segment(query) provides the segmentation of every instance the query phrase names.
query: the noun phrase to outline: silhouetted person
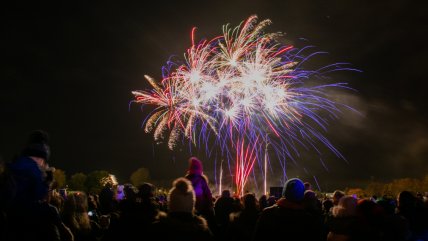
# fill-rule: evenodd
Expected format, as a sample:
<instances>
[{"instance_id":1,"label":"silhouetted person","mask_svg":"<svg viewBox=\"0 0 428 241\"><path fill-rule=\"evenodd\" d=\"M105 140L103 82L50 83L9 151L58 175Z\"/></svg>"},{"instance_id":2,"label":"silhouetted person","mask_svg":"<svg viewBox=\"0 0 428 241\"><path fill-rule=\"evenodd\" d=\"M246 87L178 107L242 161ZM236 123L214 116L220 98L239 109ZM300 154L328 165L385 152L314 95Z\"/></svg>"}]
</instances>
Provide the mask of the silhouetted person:
<instances>
[{"instance_id":1,"label":"silhouetted person","mask_svg":"<svg viewBox=\"0 0 428 241\"><path fill-rule=\"evenodd\" d=\"M99 210L102 215L106 215L110 214L115 211L116 211L117 202L113 188L113 184L110 182L106 182L106 183L101 191L100 190L99 197Z\"/></svg>"},{"instance_id":2,"label":"silhouetted person","mask_svg":"<svg viewBox=\"0 0 428 241\"><path fill-rule=\"evenodd\" d=\"M260 211L264 211L262 210L266 208L267 207L268 207L267 197L264 193L259 199L259 207Z\"/></svg>"},{"instance_id":3,"label":"silhouetted person","mask_svg":"<svg viewBox=\"0 0 428 241\"><path fill-rule=\"evenodd\" d=\"M304 183L305 190L312 190L312 187L311 183L307 182Z\"/></svg>"},{"instance_id":4,"label":"silhouetted person","mask_svg":"<svg viewBox=\"0 0 428 241\"><path fill-rule=\"evenodd\" d=\"M64 222L71 230L74 236L74 241L95 241L102 237L103 231L98 223L90 219L88 212L88 200L87 195L83 192L77 191L69 193L66 200L65 199L63 210L61 214L62 218Z\"/></svg>"},{"instance_id":5,"label":"silhouetted person","mask_svg":"<svg viewBox=\"0 0 428 241\"><path fill-rule=\"evenodd\" d=\"M229 235L232 240L251 240L254 232L257 221L261 213L258 206L257 200L254 194L249 193L242 196L243 209L240 211L232 213L230 215Z\"/></svg>"},{"instance_id":6,"label":"silhouetted person","mask_svg":"<svg viewBox=\"0 0 428 241\"><path fill-rule=\"evenodd\" d=\"M50 156L50 149L48 144L49 136L45 131L37 130L31 133L21 155L7 166L9 184L7 189L9 193L5 193L1 198L7 198L5 205L7 218L7 236L6 240L49 240L72 239L72 235L62 222L56 207L48 203L48 194L50 186L53 181L53 169L49 167L47 162Z\"/></svg>"},{"instance_id":7,"label":"silhouetted person","mask_svg":"<svg viewBox=\"0 0 428 241\"><path fill-rule=\"evenodd\" d=\"M225 228L228 226L229 222L229 217L230 213L232 213L234 205L234 201L230 194L230 190L223 190L222 195L216 200L215 205L215 214L217 222L220 228Z\"/></svg>"},{"instance_id":8,"label":"silhouetted person","mask_svg":"<svg viewBox=\"0 0 428 241\"><path fill-rule=\"evenodd\" d=\"M158 222L153 225L153 233L151 237L162 236L161 240L178 241L193 241L191 240L199 241L212 240L213 237L207 224L207 221L202 217L194 214L196 199L194 190L190 181L184 178L178 178L173 183L173 188L169 191L168 202L168 212L166 216L161 216Z\"/></svg>"},{"instance_id":9,"label":"silhouetted person","mask_svg":"<svg viewBox=\"0 0 428 241\"><path fill-rule=\"evenodd\" d=\"M345 193L343 191L339 190L335 190L333 193L333 204L334 206L338 205L340 199L344 196L345 196Z\"/></svg>"},{"instance_id":10,"label":"silhouetted person","mask_svg":"<svg viewBox=\"0 0 428 241\"><path fill-rule=\"evenodd\" d=\"M114 223L112 223L104 236L103 241L108 241L125 240L130 241L137 240L141 240L141 234L150 231L152 223L157 220L159 213L159 206L154 199L154 186L148 183L144 183L136 189L130 185L125 185L124 192L126 197L120 201L119 206L120 215L118 221Z\"/></svg>"},{"instance_id":11,"label":"silhouetted person","mask_svg":"<svg viewBox=\"0 0 428 241\"><path fill-rule=\"evenodd\" d=\"M191 157L189 160L189 167L187 173L185 177L191 181L195 193L196 199L195 208L196 214L201 215L207 220L211 231L215 233L217 230L214 213L213 200L212 194L210 189L208 185L208 179L203 173L203 167L201 161L195 157Z\"/></svg>"},{"instance_id":12,"label":"silhouetted person","mask_svg":"<svg viewBox=\"0 0 428 241\"><path fill-rule=\"evenodd\" d=\"M428 213L427 208L423 207L421 201L416 198L411 192L407 191L403 191L398 194L397 210L397 214L402 216L408 220L410 228L412 235L411 240L428 240L428 219L427 221Z\"/></svg>"},{"instance_id":13,"label":"silhouetted person","mask_svg":"<svg viewBox=\"0 0 428 241\"><path fill-rule=\"evenodd\" d=\"M357 205L357 201L354 197L350 196L344 196L339 199L338 204L332 208L332 215L330 219L328 219L327 223L329 230L327 241L357 240L361 240L359 239L360 231L359 233L360 225L356 209Z\"/></svg>"},{"instance_id":14,"label":"silhouetted person","mask_svg":"<svg viewBox=\"0 0 428 241\"><path fill-rule=\"evenodd\" d=\"M264 209L257 223L255 231L254 240L280 240L313 241L320 240L321 236L321 228L312 214L305 210L302 202L304 197L304 184L300 179L292 178L287 181L283 189L282 198L278 200L277 204Z\"/></svg>"},{"instance_id":15,"label":"silhouetted person","mask_svg":"<svg viewBox=\"0 0 428 241\"><path fill-rule=\"evenodd\" d=\"M152 223L152 222L156 221L159 215L160 211L159 203L155 200L155 187L150 183L145 183L138 187L139 191L138 196L140 199L140 210L142 214L145 214L140 218L143 218L143 222L146 224Z\"/></svg>"},{"instance_id":16,"label":"silhouetted person","mask_svg":"<svg viewBox=\"0 0 428 241\"><path fill-rule=\"evenodd\" d=\"M396 205L394 200L386 197L382 197L376 202L382 209L383 215L383 219L381 223L381 227L383 235L381 239L383 241L403 241L410 240L411 234L409 227L409 223L407 219L395 213Z\"/></svg>"}]
</instances>

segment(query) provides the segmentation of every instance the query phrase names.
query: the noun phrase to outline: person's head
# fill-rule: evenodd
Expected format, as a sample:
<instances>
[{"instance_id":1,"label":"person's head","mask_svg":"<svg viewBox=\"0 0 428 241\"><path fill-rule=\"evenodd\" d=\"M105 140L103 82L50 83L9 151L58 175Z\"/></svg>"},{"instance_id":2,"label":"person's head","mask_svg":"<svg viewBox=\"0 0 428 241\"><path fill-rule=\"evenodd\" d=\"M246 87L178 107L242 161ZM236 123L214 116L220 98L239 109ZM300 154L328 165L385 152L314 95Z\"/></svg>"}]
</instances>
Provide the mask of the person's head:
<instances>
[{"instance_id":1,"label":"person's head","mask_svg":"<svg viewBox=\"0 0 428 241\"><path fill-rule=\"evenodd\" d=\"M387 197L382 197L381 199L377 200L377 203L383 210L387 215L393 215L395 212L396 206L395 201Z\"/></svg>"},{"instance_id":2,"label":"person's head","mask_svg":"<svg viewBox=\"0 0 428 241\"><path fill-rule=\"evenodd\" d=\"M304 194L304 198L308 200L310 200L317 199L317 196L315 192L311 190L305 190Z\"/></svg>"},{"instance_id":3,"label":"person's head","mask_svg":"<svg viewBox=\"0 0 428 241\"><path fill-rule=\"evenodd\" d=\"M289 201L294 202L300 202L303 200L305 191L304 184L300 179L296 178L293 178L288 180L285 184L283 188L282 196Z\"/></svg>"},{"instance_id":4,"label":"person's head","mask_svg":"<svg viewBox=\"0 0 428 241\"><path fill-rule=\"evenodd\" d=\"M196 200L195 193L192 186L191 182L185 178L180 177L173 181L173 187L169 190L168 201L168 212L180 212L193 213Z\"/></svg>"},{"instance_id":5,"label":"person's head","mask_svg":"<svg viewBox=\"0 0 428 241\"><path fill-rule=\"evenodd\" d=\"M50 156L50 148L48 144L49 140L49 136L48 136L47 132L46 132L42 130L36 130L31 132L27 141L26 145L22 151L22 156L27 156L33 159L39 166L44 168Z\"/></svg>"},{"instance_id":6,"label":"person's head","mask_svg":"<svg viewBox=\"0 0 428 241\"><path fill-rule=\"evenodd\" d=\"M357 206L356 210L358 215L362 217L364 217L370 220L374 220L374 217L379 214L383 211L381 206L379 205L371 199L359 199L357 202Z\"/></svg>"},{"instance_id":7,"label":"person's head","mask_svg":"<svg viewBox=\"0 0 428 241\"><path fill-rule=\"evenodd\" d=\"M75 192L70 192L67 197L68 198L64 201L63 210L63 217L64 221L68 224L70 229L77 231L78 230L91 230L90 219L88 212L88 202L87 195L83 192L77 191Z\"/></svg>"},{"instance_id":8,"label":"person's head","mask_svg":"<svg viewBox=\"0 0 428 241\"><path fill-rule=\"evenodd\" d=\"M355 216L356 214L357 200L352 196L342 196L344 197L340 198L337 206L333 207L332 212L333 216L338 217L342 217Z\"/></svg>"},{"instance_id":9,"label":"person's head","mask_svg":"<svg viewBox=\"0 0 428 241\"><path fill-rule=\"evenodd\" d=\"M193 174L202 175L203 171L203 168L202 163L199 159L195 157L191 157L190 159L189 157L189 165L188 172L189 174Z\"/></svg>"},{"instance_id":10,"label":"person's head","mask_svg":"<svg viewBox=\"0 0 428 241\"><path fill-rule=\"evenodd\" d=\"M311 190L306 190L304 193L304 198L303 200L305 208L312 210L320 210L321 208L320 203L318 200L317 196L315 192Z\"/></svg>"},{"instance_id":11,"label":"person's head","mask_svg":"<svg viewBox=\"0 0 428 241\"><path fill-rule=\"evenodd\" d=\"M144 183L138 187L138 194L140 198L145 200L148 199L149 199L155 196L155 187L150 183Z\"/></svg>"},{"instance_id":12,"label":"person's head","mask_svg":"<svg viewBox=\"0 0 428 241\"><path fill-rule=\"evenodd\" d=\"M230 190L226 189L222 191L221 197L223 197L230 198L231 196Z\"/></svg>"},{"instance_id":13,"label":"person's head","mask_svg":"<svg viewBox=\"0 0 428 241\"><path fill-rule=\"evenodd\" d=\"M335 192L334 190L333 197L333 203L335 206L338 205L340 199L344 196L345 196L345 193L343 191L337 190Z\"/></svg>"},{"instance_id":14,"label":"person's head","mask_svg":"<svg viewBox=\"0 0 428 241\"><path fill-rule=\"evenodd\" d=\"M84 192L78 191L74 191L76 192L69 192L68 196L67 194L67 198L64 202L64 209L69 209L73 211L73 212L82 213L86 213L88 210L88 200L87 196Z\"/></svg>"},{"instance_id":15,"label":"person's head","mask_svg":"<svg viewBox=\"0 0 428 241\"><path fill-rule=\"evenodd\" d=\"M125 197L127 200L131 200L135 201L137 197L137 191L135 187L131 184L125 184L123 190L123 194L124 192Z\"/></svg>"},{"instance_id":16,"label":"person's head","mask_svg":"<svg viewBox=\"0 0 428 241\"><path fill-rule=\"evenodd\" d=\"M400 210L408 209L412 209L415 206L416 202L416 198L411 192L407 191L403 191L398 194L397 203L397 208Z\"/></svg>"},{"instance_id":17,"label":"person's head","mask_svg":"<svg viewBox=\"0 0 428 241\"><path fill-rule=\"evenodd\" d=\"M98 209L98 204L96 198L96 196L91 194L89 194L88 197L88 210L94 210Z\"/></svg>"},{"instance_id":18,"label":"person's head","mask_svg":"<svg viewBox=\"0 0 428 241\"><path fill-rule=\"evenodd\" d=\"M257 207L257 200L254 194L252 193L248 193L244 195L242 199L244 209L256 209Z\"/></svg>"},{"instance_id":19,"label":"person's head","mask_svg":"<svg viewBox=\"0 0 428 241\"><path fill-rule=\"evenodd\" d=\"M312 190L312 187L311 183L307 182L304 183L305 190Z\"/></svg>"},{"instance_id":20,"label":"person's head","mask_svg":"<svg viewBox=\"0 0 428 241\"><path fill-rule=\"evenodd\" d=\"M323 201L322 204L323 211L326 213L329 213L331 208L334 206L333 203L334 202L330 199L327 199Z\"/></svg>"}]
</instances>

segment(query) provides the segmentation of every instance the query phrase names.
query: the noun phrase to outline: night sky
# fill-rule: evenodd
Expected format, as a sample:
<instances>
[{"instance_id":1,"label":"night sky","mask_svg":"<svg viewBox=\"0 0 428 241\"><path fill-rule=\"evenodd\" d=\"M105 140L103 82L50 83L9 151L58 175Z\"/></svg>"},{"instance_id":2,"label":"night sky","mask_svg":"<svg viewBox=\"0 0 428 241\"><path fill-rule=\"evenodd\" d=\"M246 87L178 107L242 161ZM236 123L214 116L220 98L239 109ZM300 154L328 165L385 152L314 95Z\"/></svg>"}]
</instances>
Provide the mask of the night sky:
<instances>
[{"instance_id":1,"label":"night sky","mask_svg":"<svg viewBox=\"0 0 428 241\"><path fill-rule=\"evenodd\" d=\"M30 130L43 129L49 133L52 152L50 165L65 170L67 174L97 170L107 170L118 176L119 180L126 181L132 172L142 166L149 168L153 179L169 179L184 175L189 154L186 148L169 151L165 144L155 145L151 134L146 134L142 127L145 114L138 105L130 105L133 90L141 90L149 87L142 75L147 74L157 79L161 78L161 68L172 54L181 58L190 44L191 27L198 27L196 38L211 38L221 34L221 25L229 23L234 27L251 15L257 14L260 20L271 19L273 23L268 29L272 32L284 32L286 40L299 46L310 45L315 46L314 50L328 52L312 59L314 66L344 61L362 72L342 71L329 75L333 82L346 82L356 90L333 93L335 99L353 107L360 113L345 110L338 120L331 122L326 136L346 156L346 161L335 157L326 151L322 157L328 169L322 167L318 156L303 152L297 167L290 165L290 175L311 181L315 175L323 189L328 189L365 183L370 180L385 181L405 177L421 177L428 173L428 103L425 99L428 83L426 77L428 49L426 9L407 1L390 0L374 1L353 0L349 1L272 1L260 0L256 1L176 1L169 3L164 1L124 3L120 1L93 3L70 1L58 1L51 3L16 4L2 7L1 70L0 105L0 157L6 162L21 150ZM207 158L203 150L192 154L202 157L209 179L213 180L214 161ZM274 176L271 185L278 185Z\"/></svg>"}]
</instances>

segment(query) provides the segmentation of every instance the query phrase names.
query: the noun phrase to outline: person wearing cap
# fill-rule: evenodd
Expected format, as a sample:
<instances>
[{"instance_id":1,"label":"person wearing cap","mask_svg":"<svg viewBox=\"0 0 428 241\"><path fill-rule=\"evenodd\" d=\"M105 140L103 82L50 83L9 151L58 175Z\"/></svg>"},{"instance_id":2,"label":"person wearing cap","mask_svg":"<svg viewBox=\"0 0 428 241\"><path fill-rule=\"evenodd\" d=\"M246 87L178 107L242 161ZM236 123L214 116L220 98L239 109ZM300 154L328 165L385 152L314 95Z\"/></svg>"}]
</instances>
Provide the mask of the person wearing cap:
<instances>
[{"instance_id":1,"label":"person wearing cap","mask_svg":"<svg viewBox=\"0 0 428 241\"><path fill-rule=\"evenodd\" d=\"M20 156L14 161L7 166L14 178L16 187L16 193L13 201L23 205L26 203L38 202L43 200L47 197L52 179L52 169L49 168L47 162L50 156L50 149L48 143L48 135L45 131L37 130L31 133L25 146L22 151Z\"/></svg>"},{"instance_id":2,"label":"person wearing cap","mask_svg":"<svg viewBox=\"0 0 428 241\"><path fill-rule=\"evenodd\" d=\"M7 222L8 226L7 233L7 241L12 240L32 241L38 240L51 241L62 240L73 241L74 237L69 228L65 226L61 219L57 208L47 202L50 186L53 180L53 169L48 166L47 162L50 156L50 149L48 143L48 135L45 131L37 130L30 134L28 140L19 157L7 165L7 171L12 184L8 189L12 191L7 194L10 201L7 205Z\"/></svg>"},{"instance_id":3,"label":"person wearing cap","mask_svg":"<svg viewBox=\"0 0 428 241\"><path fill-rule=\"evenodd\" d=\"M303 201L305 189L304 184L299 178L292 178L287 181L283 187L282 198L279 199L276 204L263 210L263 211L256 225L254 236L254 240L285 240L312 241L321 240L321 227L311 213L304 209Z\"/></svg>"}]
</instances>

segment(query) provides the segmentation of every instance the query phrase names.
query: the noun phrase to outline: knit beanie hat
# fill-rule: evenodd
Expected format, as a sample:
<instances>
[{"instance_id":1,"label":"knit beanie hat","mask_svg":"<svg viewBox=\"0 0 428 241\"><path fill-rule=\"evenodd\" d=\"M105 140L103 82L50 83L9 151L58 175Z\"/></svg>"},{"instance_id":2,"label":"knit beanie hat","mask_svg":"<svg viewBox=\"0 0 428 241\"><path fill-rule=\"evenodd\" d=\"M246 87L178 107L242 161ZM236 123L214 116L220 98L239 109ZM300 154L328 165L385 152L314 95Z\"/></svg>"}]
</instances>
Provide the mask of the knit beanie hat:
<instances>
[{"instance_id":1,"label":"knit beanie hat","mask_svg":"<svg viewBox=\"0 0 428 241\"><path fill-rule=\"evenodd\" d=\"M300 179L296 178L291 178L293 179L290 179L285 183L282 194L286 199L292 202L299 202L303 200L304 196L305 189L304 184Z\"/></svg>"},{"instance_id":2,"label":"knit beanie hat","mask_svg":"<svg viewBox=\"0 0 428 241\"><path fill-rule=\"evenodd\" d=\"M169 191L168 202L168 206L169 212L193 212L196 200L194 191L191 182L185 178L180 178L176 179L173 183L173 188Z\"/></svg>"},{"instance_id":3,"label":"knit beanie hat","mask_svg":"<svg viewBox=\"0 0 428 241\"><path fill-rule=\"evenodd\" d=\"M22 152L22 155L26 156L30 156L42 158L46 161L49 159L50 155L50 149L48 144L49 138L48 134L45 131L41 130L34 130L29 136L29 138L25 147Z\"/></svg>"},{"instance_id":4,"label":"knit beanie hat","mask_svg":"<svg viewBox=\"0 0 428 241\"><path fill-rule=\"evenodd\" d=\"M202 163L199 159L195 157L191 157L189 160L189 166L188 173L191 174L195 174L202 175Z\"/></svg>"}]
</instances>

